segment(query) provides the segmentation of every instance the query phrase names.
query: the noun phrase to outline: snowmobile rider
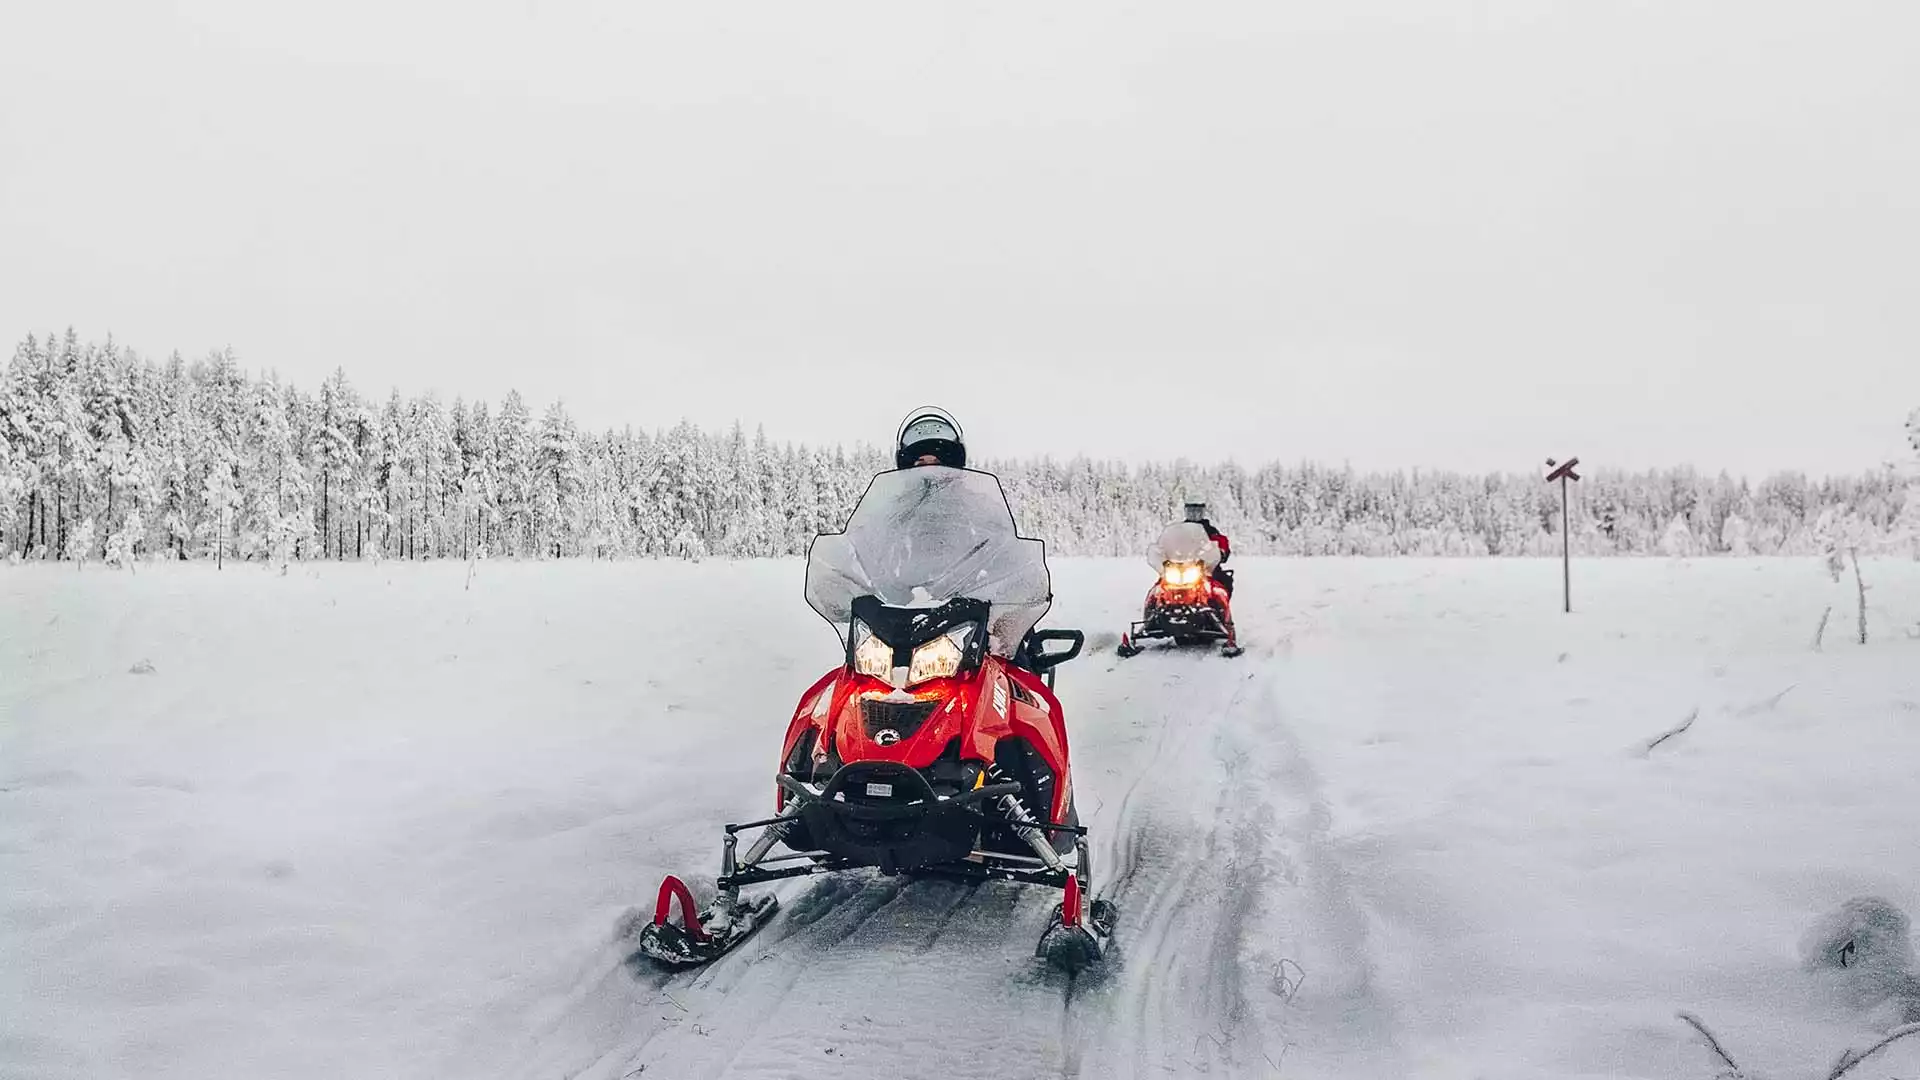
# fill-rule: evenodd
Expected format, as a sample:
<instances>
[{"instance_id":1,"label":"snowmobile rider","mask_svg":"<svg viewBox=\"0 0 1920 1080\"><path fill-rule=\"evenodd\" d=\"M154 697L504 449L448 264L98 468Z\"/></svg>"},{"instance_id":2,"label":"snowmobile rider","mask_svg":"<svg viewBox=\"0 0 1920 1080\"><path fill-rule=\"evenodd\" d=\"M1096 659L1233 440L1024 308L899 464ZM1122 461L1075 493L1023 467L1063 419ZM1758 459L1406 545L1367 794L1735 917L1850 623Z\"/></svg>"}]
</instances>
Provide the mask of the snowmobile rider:
<instances>
[{"instance_id":1,"label":"snowmobile rider","mask_svg":"<svg viewBox=\"0 0 1920 1080\"><path fill-rule=\"evenodd\" d=\"M963 433L955 419L942 409L927 407L912 411L897 433L895 463L898 469L934 466L966 468L967 456ZM1015 665L1030 671L1035 670L1031 630L1010 659Z\"/></svg>"},{"instance_id":2,"label":"snowmobile rider","mask_svg":"<svg viewBox=\"0 0 1920 1080\"><path fill-rule=\"evenodd\" d=\"M1200 502L1189 502L1184 505L1185 521L1200 525L1217 545L1221 553L1220 562L1215 567L1212 573L1213 580L1219 583L1231 597L1233 590L1233 572L1223 569L1230 556L1230 543L1226 535L1220 532L1207 518L1207 504Z\"/></svg>"}]
</instances>

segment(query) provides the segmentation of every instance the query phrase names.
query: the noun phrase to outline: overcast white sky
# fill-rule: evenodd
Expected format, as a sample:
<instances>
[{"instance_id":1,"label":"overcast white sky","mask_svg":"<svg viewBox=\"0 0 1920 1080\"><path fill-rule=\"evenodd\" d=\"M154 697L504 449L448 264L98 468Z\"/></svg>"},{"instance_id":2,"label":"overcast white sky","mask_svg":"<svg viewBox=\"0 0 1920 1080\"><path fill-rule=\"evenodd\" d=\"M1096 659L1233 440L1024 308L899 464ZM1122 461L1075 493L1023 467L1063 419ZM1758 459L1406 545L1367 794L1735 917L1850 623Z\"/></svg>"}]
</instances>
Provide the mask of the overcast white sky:
<instances>
[{"instance_id":1,"label":"overcast white sky","mask_svg":"<svg viewBox=\"0 0 1920 1080\"><path fill-rule=\"evenodd\" d=\"M1903 416L1920 398L1920 7L1905 2L1121 3L449 3L59 2L0 7L0 335L72 326L155 355L232 344L245 362L312 384L340 363L365 390L562 399L589 425L762 422L775 438L884 441L906 407L936 400L958 413L978 451L1524 469L1571 452L1597 464L1854 470L1898 453Z\"/></svg>"}]
</instances>

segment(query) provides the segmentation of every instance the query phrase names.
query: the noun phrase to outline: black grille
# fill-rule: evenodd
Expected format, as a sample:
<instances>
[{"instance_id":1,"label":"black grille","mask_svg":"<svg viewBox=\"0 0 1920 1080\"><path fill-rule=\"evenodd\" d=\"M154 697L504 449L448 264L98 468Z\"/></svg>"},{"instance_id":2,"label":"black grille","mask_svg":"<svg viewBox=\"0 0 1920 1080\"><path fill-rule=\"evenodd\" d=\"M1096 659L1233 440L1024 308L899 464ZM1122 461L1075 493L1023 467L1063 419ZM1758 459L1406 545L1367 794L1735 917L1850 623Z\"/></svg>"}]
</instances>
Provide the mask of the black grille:
<instances>
[{"instance_id":1,"label":"black grille","mask_svg":"<svg viewBox=\"0 0 1920 1080\"><path fill-rule=\"evenodd\" d=\"M902 739L912 736L926 721L941 703L937 700L927 701L899 702L870 698L862 700L862 712L866 735L871 739L880 731L891 729Z\"/></svg>"}]
</instances>

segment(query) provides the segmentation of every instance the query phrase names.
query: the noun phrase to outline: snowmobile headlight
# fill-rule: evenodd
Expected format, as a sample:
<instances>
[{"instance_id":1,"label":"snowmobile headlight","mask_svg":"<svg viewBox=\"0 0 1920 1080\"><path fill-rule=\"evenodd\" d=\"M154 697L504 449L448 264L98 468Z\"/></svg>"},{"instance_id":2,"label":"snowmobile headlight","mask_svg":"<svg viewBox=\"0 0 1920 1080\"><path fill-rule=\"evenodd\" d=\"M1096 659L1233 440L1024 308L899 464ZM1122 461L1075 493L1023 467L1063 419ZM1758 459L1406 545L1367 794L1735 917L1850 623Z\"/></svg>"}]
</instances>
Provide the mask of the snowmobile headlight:
<instances>
[{"instance_id":1,"label":"snowmobile headlight","mask_svg":"<svg viewBox=\"0 0 1920 1080\"><path fill-rule=\"evenodd\" d=\"M971 625L957 628L916 648L913 654L907 684L912 685L933 679L948 678L956 675L965 656L965 646L975 629Z\"/></svg>"},{"instance_id":2,"label":"snowmobile headlight","mask_svg":"<svg viewBox=\"0 0 1920 1080\"><path fill-rule=\"evenodd\" d=\"M1199 583L1203 572L1202 565L1194 563L1168 563L1163 569L1163 580L1169 587L1186 587Z\"/></svg>"},{"instance_id":3,"label":"snowmobile headlight","mask_svg":"<svg viewBox=\"0 0 1920 1080\"><path fill-rule=\"evenodd\" d=\"M889 681L892 672L894 650L863 624L856 622L854 628L857 640L853 655L855 673Z\"/></svg>"}]
</instances>

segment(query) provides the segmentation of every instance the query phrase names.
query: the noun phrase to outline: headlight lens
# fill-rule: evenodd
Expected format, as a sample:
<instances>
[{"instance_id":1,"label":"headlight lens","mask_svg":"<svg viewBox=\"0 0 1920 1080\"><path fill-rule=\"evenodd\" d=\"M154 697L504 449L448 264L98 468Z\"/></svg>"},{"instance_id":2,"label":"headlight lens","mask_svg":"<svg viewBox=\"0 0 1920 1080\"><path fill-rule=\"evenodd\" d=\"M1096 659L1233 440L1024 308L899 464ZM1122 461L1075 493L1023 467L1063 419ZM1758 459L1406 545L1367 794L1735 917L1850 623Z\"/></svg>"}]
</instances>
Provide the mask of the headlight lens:
<instances>
[{"instance_id":1,"label":"headlight lens","mask_svg":"<svg viewBox=\"0 0 1920 1080\"><path fill-rule=\"evenodd\" d=\"M909 686L933 679L953 677L957 673L964 658L964 647L973 630L971 626L959 628L918 647L914 652L908 678Z\"/></svg>"},{"instance_id":2,"label":"headlight lens","mask_svg":"<svg viewBox=\"0 0 1920 1080\"><path fill-rule=\"evenodd\" d=\"M864 624L856 621L853 627L857 642L852 655L855 672L899 686L910 686L931 680L956 676L964 662L968 644L976 630L974 625L959 627L917 647L913 652L905 684L895 683L894 649Z\"/></svg>"},{"instance_id":3,"label":"headlight lens","mask_svg":"<svg viewBox=\"0 0 1920 1080\"><path fill-rule=\"evenodd\" d=\"M855 632L859 637L854 653L854 668L857 673L884 680L890 679L893 663L893 649L863 624L855 623Z\"/></svg>"},{"instance_id":4,"label":"headlight lens","mask_svg":"<svg viewBox=\"0 0 1920 1080\"><path fill-rule=\"evenodd\" d=\"M1184 587L1196 584L1201 580L1204 569L1201 564L1187 563L1168 563L1163 570L1163 580L1166 585L1173 587Z\"/></svg>"}]
</instances>

